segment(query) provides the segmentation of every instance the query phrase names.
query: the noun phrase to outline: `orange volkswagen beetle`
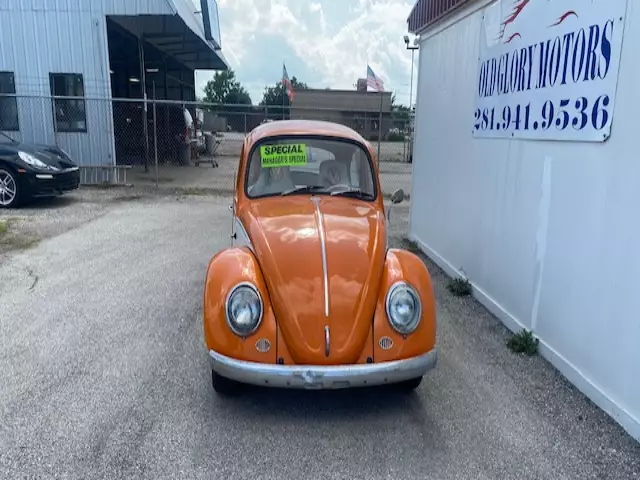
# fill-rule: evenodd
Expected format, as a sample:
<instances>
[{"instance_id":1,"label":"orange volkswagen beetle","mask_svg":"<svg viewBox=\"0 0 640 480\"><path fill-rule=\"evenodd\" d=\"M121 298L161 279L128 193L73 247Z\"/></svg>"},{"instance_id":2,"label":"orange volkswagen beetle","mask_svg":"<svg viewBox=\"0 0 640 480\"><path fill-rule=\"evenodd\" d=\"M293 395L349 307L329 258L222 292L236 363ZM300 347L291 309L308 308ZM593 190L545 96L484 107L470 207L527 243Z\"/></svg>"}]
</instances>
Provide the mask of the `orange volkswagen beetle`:
<instances>
[{"instance_id":1,"label":"orange volkswagen beetle","mask_svg":"<svg viewBox=\"0 0 640 480\"><path fill-rule=\"evenodd\" d=\"M241 384L288 388L327 389L394 384L406 390L416 389L424 375L437 364L435 304L430 276L423 262L411 252L389 247L383 196L371 146L358 133L344 126L326 122L289 120L262 124L246 136L242 148L232 209L232 245L213 256L207 269L204 296L204 334L212 368L213 388L219 393L228 393ZM402 201L404 194L400 190L393 195L393 203Z\"/></svg>"}]
</instances>

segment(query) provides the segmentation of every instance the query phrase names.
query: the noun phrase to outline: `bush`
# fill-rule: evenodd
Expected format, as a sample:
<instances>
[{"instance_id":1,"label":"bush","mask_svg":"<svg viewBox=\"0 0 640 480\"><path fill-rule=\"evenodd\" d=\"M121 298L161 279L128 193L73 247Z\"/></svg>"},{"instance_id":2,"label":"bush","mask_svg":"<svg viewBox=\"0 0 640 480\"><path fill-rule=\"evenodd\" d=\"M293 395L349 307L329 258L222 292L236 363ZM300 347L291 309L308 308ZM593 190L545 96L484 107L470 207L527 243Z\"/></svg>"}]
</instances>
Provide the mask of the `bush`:
<instances>
[{"instance_id":1,"label":"bush","mask_svg":"<svg viewBox=\"0 0 640 480\"><path fill-rule=\"evenodd\" d=\"M533 336L533 332L524 329L513 336L508 340L507 345L510 350L515 353L523 353L529 356L533 356L538 352L539 340Z\"/></svg>"},{"instance_id":2,"label":"bush","mask_svg":"<svg viewBox=\"0 0 640 480\"><path fill-rule=\"evenodd\" d=\"M456 278L451 281L447 287L450 292L456 296L462 297L463 296L469 296L472 292L472 287L470 282L465 278Z\"/></svg>"}]
</instances>

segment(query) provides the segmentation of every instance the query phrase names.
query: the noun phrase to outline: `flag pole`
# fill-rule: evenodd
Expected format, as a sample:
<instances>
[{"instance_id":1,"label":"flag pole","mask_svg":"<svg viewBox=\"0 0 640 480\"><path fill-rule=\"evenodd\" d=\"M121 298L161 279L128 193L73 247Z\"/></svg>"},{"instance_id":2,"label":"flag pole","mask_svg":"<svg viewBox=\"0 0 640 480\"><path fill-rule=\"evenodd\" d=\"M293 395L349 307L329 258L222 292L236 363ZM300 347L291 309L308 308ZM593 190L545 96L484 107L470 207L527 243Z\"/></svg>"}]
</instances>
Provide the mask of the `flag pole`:
<instances>
[{"instance_id":1,"label":"flag pole","mask_svg":"<svg viewBox=\"0 0 640 480\"><path fill-rule=\"evenodd\" d=\"M382 122L383 102L384 88L379 80L370 68L369 64L367 64L367 82L368 84L369 74L371 70L371 75L374 79L376 87L376 91L379 93L380 97L379 120L378 121L378 137L377 160L377 164L379 168L380 161L382 129Z\"/></svg>"},{"instance_id":2,"label":"flag pole","mask_svg":"<svg viewBox=\"0 0 640 480\"><path fill-rule=\"evenodd\" d=\"M281 81L282 87L283 98L282 101L282 119L285 120L285 102L286 90L284 82L284 74ZM283 73L285 68L285 66L284 61L283 64Z\"/></svg>"}]
</instances>

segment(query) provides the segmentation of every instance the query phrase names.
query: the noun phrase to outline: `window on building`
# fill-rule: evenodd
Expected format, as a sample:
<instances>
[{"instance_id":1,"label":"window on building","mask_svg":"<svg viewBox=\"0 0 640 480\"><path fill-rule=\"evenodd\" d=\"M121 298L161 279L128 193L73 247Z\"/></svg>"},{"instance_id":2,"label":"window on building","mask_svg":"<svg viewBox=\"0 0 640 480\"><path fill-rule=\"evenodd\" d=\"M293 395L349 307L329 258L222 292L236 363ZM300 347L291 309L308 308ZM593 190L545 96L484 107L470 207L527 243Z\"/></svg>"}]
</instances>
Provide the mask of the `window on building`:
<instances>
[{"instance_id":1,"label":"window on building","mask_svg":"<svg viewBox=\"0 0 640 480\"><path fill-rule=\"evenodd\" d=\"M17 104L17 97L8 95L16 95L14 76L14 72L0 72L0 130L5 131L19 131L19 126Z\"/></svg>"},{"instance_id":2,"label":"window on building","mask_svg":"<svg viewBox=\"0 0 640 480\"><path fill-rule=\"evenodd\" d=\"M56 131L61 132L87 132L86 118L85 99L81 98L66 99L60 98L54 98L54 106L56 127ZM51 94L56 97L84 97L84 91L83 76L80 74L50 73L50 78Z\"/></svg>"}]
</instances>

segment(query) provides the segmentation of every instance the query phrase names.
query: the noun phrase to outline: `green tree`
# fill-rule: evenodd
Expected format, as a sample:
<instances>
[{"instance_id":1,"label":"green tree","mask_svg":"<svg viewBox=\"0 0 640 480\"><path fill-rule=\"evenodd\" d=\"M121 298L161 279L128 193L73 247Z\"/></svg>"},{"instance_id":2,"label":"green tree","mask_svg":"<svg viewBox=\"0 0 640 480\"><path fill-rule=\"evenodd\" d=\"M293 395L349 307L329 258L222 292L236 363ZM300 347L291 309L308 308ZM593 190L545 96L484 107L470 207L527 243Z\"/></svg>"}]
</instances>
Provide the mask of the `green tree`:
<instances>
[{"instance_id":1,"label":"green tree","mask_svg":"<svg viewBox=\"0 0 640 480\"><path fill-rule=\"evenodd\" d=\"M289 98L286 96L284 87L282 81L280 81L272 86L266 86L264 92L262 101L260 102L260 106L270 106L275 107L265 109L268 116L271 117L282 118L283 112L283 105L285 106L284 111L284 116L289 117L289 108L285 108L290 105ZM295 91L309 88L306 83L299 81L294 75L291 79L295 96Z\"/></svg>"},{"instance_id":2,"label":"green tree","mask_svg":"<svg viewBox=\"0 0 640 480\"><path fill-rule=\"evenodd\" d=\"M225 71L216 72L213 79L208 82L204 89L205 96L204 101L208 103L221 104L252 104L251 99L248 93L237 79L233 70L230 69Z\"/></svg>"}]
</instances>

